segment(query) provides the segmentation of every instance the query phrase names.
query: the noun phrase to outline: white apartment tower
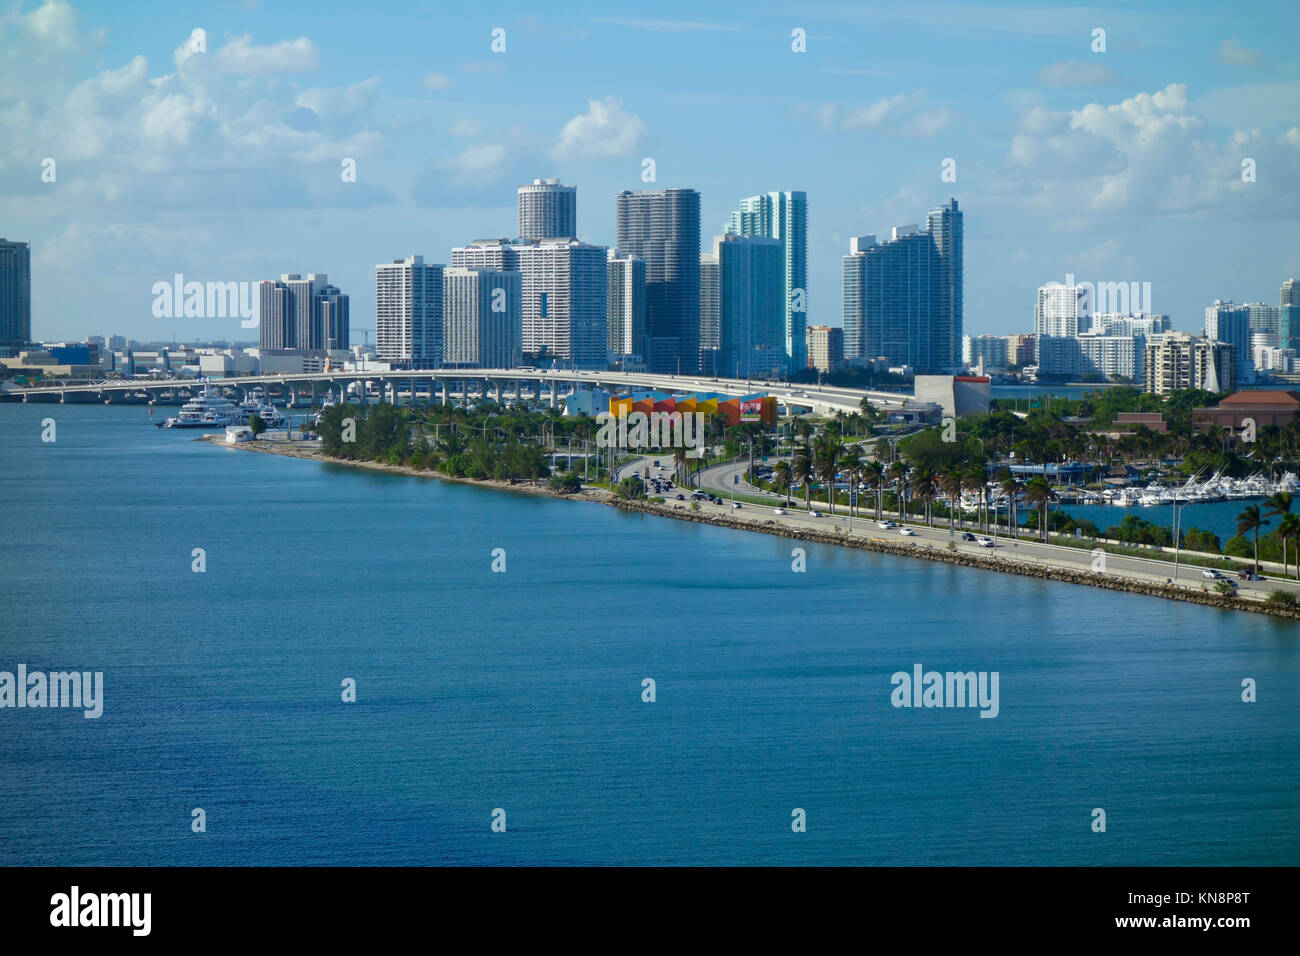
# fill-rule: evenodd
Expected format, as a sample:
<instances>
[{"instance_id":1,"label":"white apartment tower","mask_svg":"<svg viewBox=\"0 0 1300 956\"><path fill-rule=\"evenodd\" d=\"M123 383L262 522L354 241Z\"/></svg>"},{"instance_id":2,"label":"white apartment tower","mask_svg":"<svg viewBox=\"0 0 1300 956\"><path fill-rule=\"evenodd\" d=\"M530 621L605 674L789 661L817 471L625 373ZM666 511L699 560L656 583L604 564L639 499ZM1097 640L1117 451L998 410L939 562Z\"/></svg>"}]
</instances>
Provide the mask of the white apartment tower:
<instances>
[{"instance_id":1,"label":"white apartment tower","mask_svg":"<svg viewBox=\"0 0 1300 956\"><path fill-rule=\"evenodd\" d=\"M422 256L414 255L376 266L376 350L379 359L396 365L417 368L438 368L443 360L443 280L444 266L424 263Z\"/></svg>"}]
</instances>

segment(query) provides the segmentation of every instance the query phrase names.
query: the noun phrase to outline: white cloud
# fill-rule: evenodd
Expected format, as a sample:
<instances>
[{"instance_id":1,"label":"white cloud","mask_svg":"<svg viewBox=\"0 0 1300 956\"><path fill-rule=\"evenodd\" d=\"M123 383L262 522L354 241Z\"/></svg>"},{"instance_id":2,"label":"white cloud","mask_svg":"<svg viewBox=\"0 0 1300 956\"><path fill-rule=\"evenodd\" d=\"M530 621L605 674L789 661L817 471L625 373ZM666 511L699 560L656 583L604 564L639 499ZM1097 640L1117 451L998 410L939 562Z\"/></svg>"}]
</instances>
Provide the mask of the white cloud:
<instances>
[{"instance_id":1,"label":"white cloud","mask_svg":"<svg viewBox=\"0 0 1300 956\"><path fill-rule=\"evenodd\" d=\"M315 88L302 91L297 96L295 101L297 105L311 110L321 116L333 116L352 115L369 111L378 94L381 83L380 77L372 77L341 89Z\"/></svg>"},{"instance_id":2,"label":"white cloud","mask_svg":"<svg viewBox=\"0 0 1300 956\"><path fill-rule=\"evenodd\" d=\"M304 37L279 42L270 46L257 46L252 43L250 35L245 34L233 38L212 55L218 71L235 75L263 75L308 72L316 69L319 64L318 53L310 40Z\"/></svg>"},{"instance_id":3,"label":"white cloud","mask_svg":"<svg viewBox=\"0 0 1300 956\"><path fill-rule=\"evenodd\" d=\"M1229 37L1222 42L1216 53L1216 59L1222 63L1235 66L1257 67L1263 64L1265 58L1261 50L1243 48L1237 39Z\"/></svg>"},{"instance_id":4,"label":"white cloud","mask_svg":"<svg viewBox=\"0 0 1300 956\"><path fill-rule=\"evenodd\" d=\"M451 135L461 138L471 138L481 135L483 129L482 124L477 121L466 118L459 118L453 122L450 128Z\"/></svg>"},{"instance_id":5,"label":"white cloud","mask_svg":"<svg viewBox=\"0 0 1300 956\"><path fill-rule=\"evenodd\" d=\"M1174 83L1153 93L1142 93L1114 104L1090 103L1076 110L1056 111L1038 107L1024 113L1009 150L1006 176L993 183L1005 201L1024 205L1045 218L1050 228L1074 228L1102 216L1228 216L1246 219L1271 219L1295 216L1300 207L1300 174L1293 158L1284 158L1284 144L1270 140L1255 129L1241 128L1215 136L1212 126L1189 105L1185 85ZM1249 184L1241 181L1241 161L1253 157L1268 174Z\"/></svg>"},{"instance_id":6,"label":"white cloud","mask_svg":"<svg viewBox=\"0 0 1300 956\"><path fill-rule=\"evenodd\" d=\"M1041 68L1037 74L1038 82L1044 85L1056 87L1094 86L1117 82L1118 76L1101 62L1070 60L1051 63Z\"/></svg>"},{"instance_id":7,"label":"white cloud","mask_svg":"<svg viewBox=\"0 0 1300 956\"><path fill-rule=\"evenodd\" d=\"M587 112L569 120L561 131L559 140L551 150L552 157L561 161L588 158L623 157L634 155L644 144L648 136L647 128L639 116L624 109L620 100L614 97L607 97L603 100L589 100Z\"/></svg>"},{"instance_id":8,"label":"white cloud","mask_svg":"<svg viewBox=\"0 0 1300 956\"><path fill-rule=\"evenodd\" d=\"M948 126L956 116L949 109L939 107L920 109L929 94L924 88L881 98L867 105L844 109L834 104L806 105L800 108L800 112L809 113L815 117L822 128L828 131L841 130L850 132L876 130L907 136L930 138Z\"/></svg>"},{"instance_id":9,"label":"white cloud","mask_svg":"<svg viewBox=\"0 0 1300 956\"><path fill-rule=\"evenodd\" d=\"M421 81L421 85L427 89L434 91L440 91L450 89L454 85L452 80L444 74L439 72L431 72L422 77Z\"/></svg>"}]
</instances>

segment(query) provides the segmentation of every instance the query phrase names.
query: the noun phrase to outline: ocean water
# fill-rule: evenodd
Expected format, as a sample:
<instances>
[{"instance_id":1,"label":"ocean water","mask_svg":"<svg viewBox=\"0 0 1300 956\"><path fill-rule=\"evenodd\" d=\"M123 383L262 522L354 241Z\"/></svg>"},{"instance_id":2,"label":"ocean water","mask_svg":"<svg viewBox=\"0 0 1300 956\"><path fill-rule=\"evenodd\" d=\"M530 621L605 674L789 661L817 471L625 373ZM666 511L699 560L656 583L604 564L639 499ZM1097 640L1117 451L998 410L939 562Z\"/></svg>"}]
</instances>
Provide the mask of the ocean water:
<instances>
[{"instance_id":1,"label":"ocean water","mask_svg":"<svg viewBox=\"0 0 1300 956\"><path fill-rule=\"evenodd\" d=\"M8 530L0 550L0 669L103 671L104 716L59 709L0 709L0 864L384 864L1300 864L1300 627L1281 620L618 512L605 507L211 447L149 426L143 408L0 405L0 486ZM986 720L975 708L893 708L891 673L928 669L999 672L999 716ZM43 417L56 419L57 441L40 442ZM1241 702L1242 679L1257 682L1258 703ZM807 572L791 572L794 546L806 548ZM1106 810L1107 832L1091 832L1093 808ZM343 679L356 680L357 702L340 701ZM206 833L191 832L192 809L206 811ZM505 549L506 573L490 571L494 548ZM791 832L794 809L806 811L807 833ZM205 549L206 572L191 571L193 548ZM642 702L642 679L656 681L656 702ZM494 809L506 811L506 832L491 831Z\"/></svg>"}]
</instances>

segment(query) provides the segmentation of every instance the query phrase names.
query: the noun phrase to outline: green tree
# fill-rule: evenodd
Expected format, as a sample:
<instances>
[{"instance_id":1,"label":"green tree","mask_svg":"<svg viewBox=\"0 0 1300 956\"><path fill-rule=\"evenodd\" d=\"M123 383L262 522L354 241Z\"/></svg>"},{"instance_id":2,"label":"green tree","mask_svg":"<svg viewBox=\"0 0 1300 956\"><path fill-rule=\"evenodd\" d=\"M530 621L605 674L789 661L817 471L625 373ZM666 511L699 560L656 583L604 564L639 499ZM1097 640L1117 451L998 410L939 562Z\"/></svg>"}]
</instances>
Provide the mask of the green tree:
<instances>
[{"instance_id":1,"label":"green tree","mask_svg":"<svg viewBox=\"0 0 1300 956\"><path fill-rule=\"evenodd\" d=\"M1259 565L1259 533L1261 528L1270 523L1263 519L1259 507L1254 505L1246 506L1237 517L1237 531L1240 536L1249 533L1253 533L1254 541L1254 571L1258 575Z\"/></svg>"}]
</instances>

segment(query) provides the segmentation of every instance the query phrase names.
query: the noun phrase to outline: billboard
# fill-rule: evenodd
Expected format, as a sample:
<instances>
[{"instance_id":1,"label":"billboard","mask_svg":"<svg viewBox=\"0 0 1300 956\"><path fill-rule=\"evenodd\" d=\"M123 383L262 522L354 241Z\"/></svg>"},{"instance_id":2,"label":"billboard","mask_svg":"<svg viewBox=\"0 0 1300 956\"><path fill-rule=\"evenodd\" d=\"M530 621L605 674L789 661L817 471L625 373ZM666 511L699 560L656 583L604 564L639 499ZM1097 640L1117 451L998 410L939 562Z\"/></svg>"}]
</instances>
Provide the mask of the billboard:
<instances>
[{"instance_id":1,"label":"billboard","mask_svg":"<svg viewBox=\"0 0 1300 956\"><path fill-rule=\"evenodd\" d=\"M745 399L740 402L740 422L758 422L763 420L763 403L761 399Z\"/></svg>"}]
</instances>

